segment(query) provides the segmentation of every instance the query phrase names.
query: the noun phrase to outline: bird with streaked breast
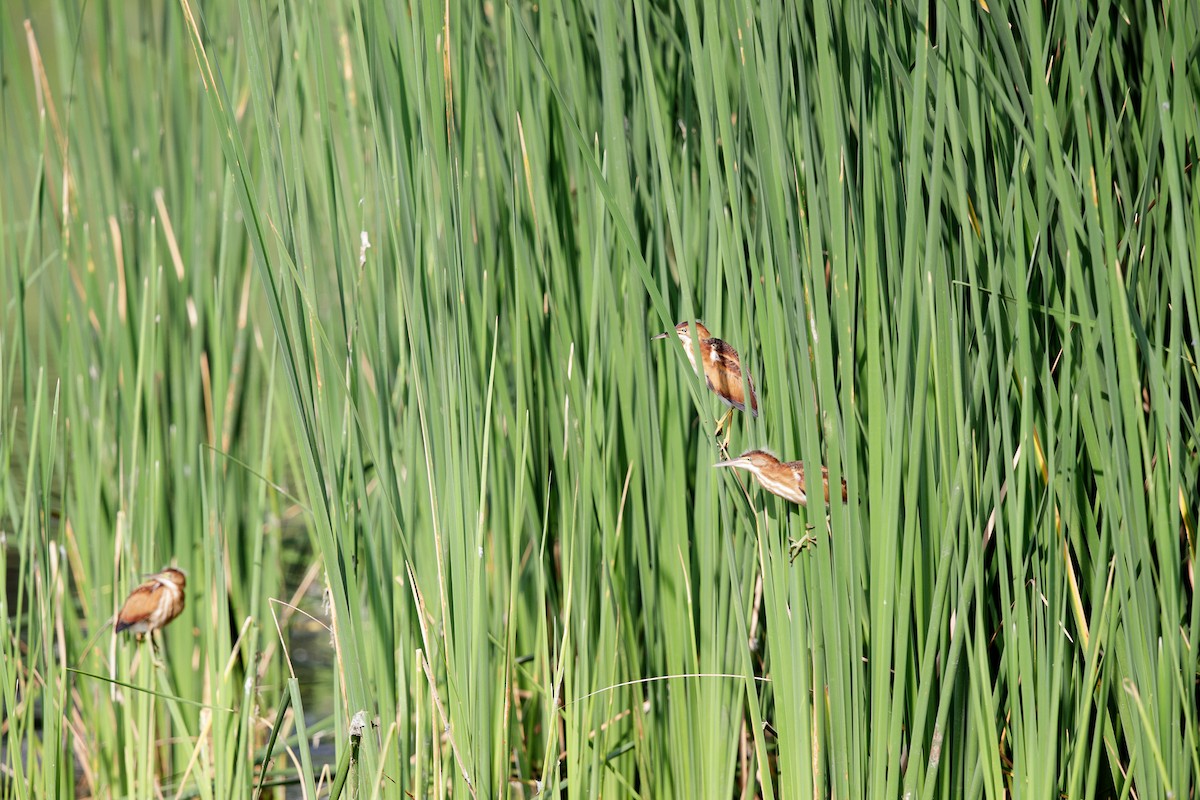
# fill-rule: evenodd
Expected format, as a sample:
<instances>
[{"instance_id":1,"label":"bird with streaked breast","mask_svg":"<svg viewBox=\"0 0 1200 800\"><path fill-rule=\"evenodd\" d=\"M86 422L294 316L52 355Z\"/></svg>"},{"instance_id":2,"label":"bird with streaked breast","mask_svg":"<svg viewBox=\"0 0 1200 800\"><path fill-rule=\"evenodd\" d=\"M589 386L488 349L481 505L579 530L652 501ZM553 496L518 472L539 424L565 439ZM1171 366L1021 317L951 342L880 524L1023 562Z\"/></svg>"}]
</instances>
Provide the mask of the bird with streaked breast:
<instances>
[{"instance_id":1,"label":"bird with streaked breast","mask_svg":"<svg viewBox=\"0 0 1200 800\"><path fill-rule=\"evenodd\" d=\"M731 416L733 408L744 413L747 409L746 396L748 391L750 412L753 417L758 417L758 402L754 386L749 374L745 373L745 388L743 388L743 371L737 351L725 341L716 337L698 320L694 323L697 340L694 344L688 321L678 323L674 330L682 344L686 355L694 370L702 369L707 385L731 410L719 423L714 434L719 433ZM652 341L668 338L672 332L668 331L652 337Z\"/></svg>"},{"instance_id":2,"label":"bird with streaked breast","mask_svg":"<svg viewBox=\"0 0 1200 800\"><path fill-rule=\"evenodd\" d=\"M805 468L802 461L782 462L766 450L756 449L746 452L735 458L716 463L713 467L733 467L747 470L753 474L764 489L788 501L805 506L808 499ZM823 465L820 469L826 504L830 500L828 469ZM848 491L846 481L842 479L841 495L843 503L848 502Z\"/></svg>"},{"instance_id":3,"label":"bird with streaked breast","mask_svg":"<svg viewBox=\"0 0 1200 800\"><path fill-rule=\"evenodd\" d=\"M186 575L181 569L169 567L151 576L131 592L117 615L115 629L117 633L127 630L140 638L162 628L176 618L183 610L185 603Z\"/></svg>"}]
</instances>

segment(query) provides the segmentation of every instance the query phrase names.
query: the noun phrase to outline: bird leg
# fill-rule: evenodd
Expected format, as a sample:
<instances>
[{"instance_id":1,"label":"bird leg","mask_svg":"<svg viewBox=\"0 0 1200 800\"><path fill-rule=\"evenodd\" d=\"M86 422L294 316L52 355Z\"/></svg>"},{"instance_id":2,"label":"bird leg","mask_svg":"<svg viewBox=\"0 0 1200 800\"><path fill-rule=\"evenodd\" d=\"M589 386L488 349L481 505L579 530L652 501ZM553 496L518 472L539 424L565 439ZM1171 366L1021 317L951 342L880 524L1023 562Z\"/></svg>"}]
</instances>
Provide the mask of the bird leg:
<instances>
[{"instance_id":1,"label":"bird leg","mask_svg":"<svg viewBox=\"0 0 1200 800\"><path fill-rule=\"evenodd\" d=\"M167 670L167 663L162 660L162 649L157 639L162 635L157 631L150 631L138 635L138 642L150 645L150 668ZM138 656L143 655L138 652Z\"/></svg>"},{"instance_id":2,"label":"bird leg","mask_svg":"<svg viewBox=\"0 0 1200 800\"><path fill-rule=\"evenodd\" d=\"M714 437L718 436L724 427L726 435L720 445L721 451L727 451L731 432L731 422L734 410L731 407L724 416L720 419L714 432Z\"/></svg>"},{"instance_id":3,"label":"bird leg","mask_svg":"<svg viewBox=\"0 0 1200 800\"><path fill-rule=\"evenodd\" d=\"M158 640L153 631L146 634L146 640L149 642L152 659L152 667L157 670L166 670L166 666L161 657L161 653Z\"/></svg>"}]
</instances>

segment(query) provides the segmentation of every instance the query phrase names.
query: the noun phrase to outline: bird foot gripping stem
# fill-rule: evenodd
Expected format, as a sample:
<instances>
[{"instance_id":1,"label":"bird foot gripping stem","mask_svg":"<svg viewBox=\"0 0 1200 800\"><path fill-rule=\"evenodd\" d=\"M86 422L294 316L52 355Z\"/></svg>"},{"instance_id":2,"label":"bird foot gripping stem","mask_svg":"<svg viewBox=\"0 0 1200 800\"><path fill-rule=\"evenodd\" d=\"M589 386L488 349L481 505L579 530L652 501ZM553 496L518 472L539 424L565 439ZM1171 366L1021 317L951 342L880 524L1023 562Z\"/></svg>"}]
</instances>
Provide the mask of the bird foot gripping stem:
<instances>
[{"instance_id":1,"label":"bird foot gripping stem","mask_svg":"<svg viewBox=\"0 0 1200 800\"><path fill-rule=\"evenodd\" d=\"M789 536L789 563L794 563L795 560L802 552L810 547L816 547L818 543L817 538L810 532L816 527L810 524L805 534L798 539Z\"/></svg>"}]
</instances>

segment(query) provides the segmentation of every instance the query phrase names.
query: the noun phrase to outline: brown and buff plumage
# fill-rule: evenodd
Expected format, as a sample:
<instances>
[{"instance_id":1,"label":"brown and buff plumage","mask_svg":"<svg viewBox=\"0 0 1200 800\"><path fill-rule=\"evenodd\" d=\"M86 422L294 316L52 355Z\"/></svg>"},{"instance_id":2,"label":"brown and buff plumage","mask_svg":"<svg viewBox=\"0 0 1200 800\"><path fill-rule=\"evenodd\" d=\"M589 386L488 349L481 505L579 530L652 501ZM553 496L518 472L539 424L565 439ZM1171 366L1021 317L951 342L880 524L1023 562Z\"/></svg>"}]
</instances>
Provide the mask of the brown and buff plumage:
<instances>
[{"instance_id":1,"label":"brown and buff plumage","mask_svg":"<svg viewBox=\"0 0 1200 800\"><path fill-rule=\"evenodd\" d=\"M763 450L750 450L736 458L714 464L718 467L734 467L744 469L753 473L763 487L768 491L791 502L801 505L807 505L808 496L804 463L800 461L782 462L771 454ZM822 465L820 469L826 504L830 499L828 469ZM843 478L841 489L841 500L847 503L848 493L847 484Z\"/></svg>"},{"instance_id":2,"label":"brown and buff plumage","mask_svg":"<svg viewBox=\"0 0 1200 800\"><path fill-rule=\"evenodd\" d=\"M702 350L707 350L707 356L704 360L704 369L707 386L729 407L745 412L746 408L742 369L736 350L726 342L718 338L710 337L704 343ZM758 417L758 402L753 382L748 373L745 377L745 386L749 393L750 411L753 417Z\"/></svg>"},{"instance_id":3,"label":"brown and buff plumage","mask_svg":"<svg viewBox=\"0 0 1200 800\"><path fill-rule=\"evenodd\" d=\"M185 603L186 576L180 569L169 567L151 576L131 592L117 616L115 630L119 632L127 630L140 637L160 629L176 618L183 610Z\"/></svg>"},{"instance_id":4,"label":"brown and buff plumage","mask_svg":"<svg viewBox=\"0 0 1200 800\"><path fill-rule=\"evenodd\" d=\"M702 369L708 386L728 407L746 412L746 390L748 390L750 413L756 418L758 414L758 403L754 385L748 373L745 377L745 390L743 386L743 373L738 352L724 340L712 336L710 331L699 321L694 323L698 345L694 346L688 322L681 322L674 329L684 348L686 355L695 370ZM670 337L669 331L651 338L656 340Z\"/></svg>"}]
</instances>

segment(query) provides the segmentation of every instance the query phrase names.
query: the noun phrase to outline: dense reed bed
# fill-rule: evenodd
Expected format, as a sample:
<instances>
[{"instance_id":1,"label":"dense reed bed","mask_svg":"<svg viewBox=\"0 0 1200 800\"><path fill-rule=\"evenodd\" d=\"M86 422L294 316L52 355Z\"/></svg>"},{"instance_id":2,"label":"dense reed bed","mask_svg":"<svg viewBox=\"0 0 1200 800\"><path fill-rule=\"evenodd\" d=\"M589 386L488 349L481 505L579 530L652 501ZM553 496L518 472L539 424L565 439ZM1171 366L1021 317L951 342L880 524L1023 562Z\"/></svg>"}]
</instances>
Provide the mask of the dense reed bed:
<instances>
[{"instance_id":1,"label":"dense reed bed","mask_svg":"<svg viewBox=\"0 0 1200 800\"><path fill-rule=\"evenodd\" d=\"M760 3L747 0L590 3L178 2L133 4L8 2L0 13L0 582L0 797L245 797L262 791L312 797L1195 797L1198 783L1196 550L1200 212L1200 20L1194 3ZM849 502L793 507L726 469L711 430L724 408L691 371L677 341L649 338L693 318L737 348L759 391L761 415L734 417L731 452L763 446L846 479ZM151 647L105 627L140 578L171 563L187 570L187 606ZM791 562L787 543L810 529L817 543ZM304 625L309 638L306 669L294 642Z\"/></svg>"}]
</instances>

